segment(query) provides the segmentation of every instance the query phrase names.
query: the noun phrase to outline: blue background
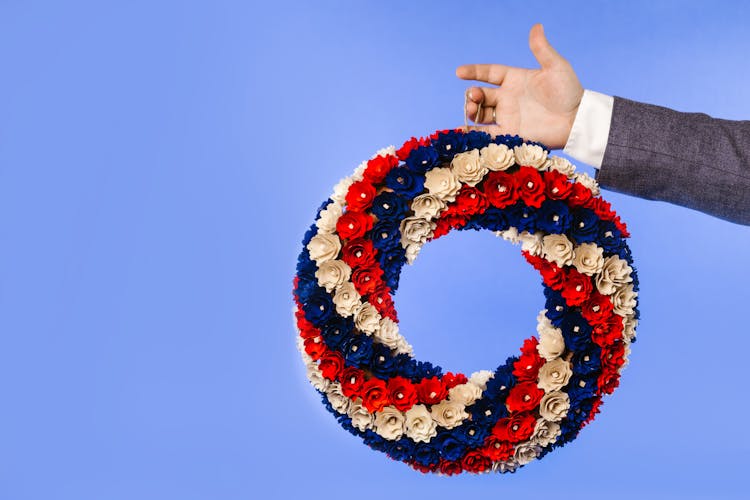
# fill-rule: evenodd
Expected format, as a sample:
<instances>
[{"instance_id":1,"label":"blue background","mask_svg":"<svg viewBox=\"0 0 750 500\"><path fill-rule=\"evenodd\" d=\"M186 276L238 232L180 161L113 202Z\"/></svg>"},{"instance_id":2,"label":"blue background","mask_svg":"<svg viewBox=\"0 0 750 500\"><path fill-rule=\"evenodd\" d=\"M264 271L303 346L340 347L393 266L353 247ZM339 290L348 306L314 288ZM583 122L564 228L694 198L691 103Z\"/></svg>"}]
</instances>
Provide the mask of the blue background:
<instances>
[{"instance_id":1,"label":"blue background","mask_svg":"<svg viewBox=\"0 0 750 500\"><path fill-rule=\"evenodd\" d=\"M532 23L543 22L550 41L574 65L584 88L727 119L750 119L748 54L750 10L744 2L400 2L36 2L0 1L0 499L98 499L397 498L585 498L747 498L748 433L748 300L750 229L675 206L605 193L632 230L631 246L640 273L642 322L630 364L615 395L606 399L602 414L570 445L511 475L425 477L371 450L338 427L307 382L294 343L291 284L302 235L334 184L381 147L462 123L464 82L453 76L457 65L482 61L536 68L526 40ZM425 247L414 266L405 268L396 300L402 329L420 357L463 372L494 368L531 334L543 302L539 276L521 259L519 249L487 232L454 233Z\"/></svg>"}]
</instances>

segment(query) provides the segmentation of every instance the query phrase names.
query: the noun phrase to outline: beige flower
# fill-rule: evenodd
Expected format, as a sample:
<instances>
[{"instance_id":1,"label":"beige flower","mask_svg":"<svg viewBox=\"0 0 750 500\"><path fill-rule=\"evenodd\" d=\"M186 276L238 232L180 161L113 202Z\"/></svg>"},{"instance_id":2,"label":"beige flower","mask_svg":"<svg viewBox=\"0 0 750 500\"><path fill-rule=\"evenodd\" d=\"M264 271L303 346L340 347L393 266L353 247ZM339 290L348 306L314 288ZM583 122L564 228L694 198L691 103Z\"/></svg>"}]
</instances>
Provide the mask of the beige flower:
<instances>
[{"instance_id":1,"label":"beige flower","mask_svg":"<svg viewBox=\"0 0 750 500\"><path fill-rule=\"evenodd\" d=\"M599 273L602 269L604 264L603 249L595 244L593 243L584 243L577 246L575 249L574 265L578 271L589 276Z\"/></svg>"},{"instance_id":2,"label":"beige flower","mask_svg":"<svg viewBox=\"0 0 750 500\"><path fill-rule=\"evenodd\" d=\"M542 418L537 420L534 431L530 439L537 444L544 447L554 442L561 434L561 429L558 423L549 421Z\"/></svg>"},{"instance_id":3,"label":"beige flower","mask_svg":"<svg viewBox=\"0 0 750 500\"><path fill-rule=\"evenodd\" d=\"M553 391L545 393L540 402L539 412L541 417L551 421L559 421L566 416L570 406L569 397L567 393L560 391Z\"/></svg>"},{"instance_id":4,"label":"beige flower","mask_svg":"<svg viewBox=\"0 0 750 500\"><path fill-rule=\"evenodd\" d=\"M349 280L351 273L351 268L344 262L340 260L331 260L322 263L316 271L315 276L319 284L325 288L329 293Z\"/></svg>"},{"instance_id":5,"label":"beige flower","mask_svg":"<svg viewBox=\"0 0 750 500\"><path fill-rule=\"evenodd\" d=\"M547 362L540 368L538 375L538 387L547 392L558 390L565 386L569 382L572 372L569 362L559 357Z\"/></svg>"},{"instance_id":6,"label":"beige flower","mask_svg":"<svg viewBox=\"0 0 750 500\"><path fill-rule=\"evenodd\" d=\"M507 169L515 163L515 157L512 151L504 144L501 145L492 143L480 149L480 162L482 166L492 171L502 171Z\"/></svg>"},{"instance_id":7,"label":"beige flower","mask_svg":"<svg viewBox=\"0 0 750 500\"><path fill-rule=\"evenodd\" d=\"M320 212L320 216L316 222L316 226L318 227L319 233L326 233L333 234L336 230L336 223L342 214L342 206L335 202L328 204L327 208Z\"/></svg>"},{"instance_id":8,"label":"beige flower","mask_svg":"<svg viewBox=\"0 0 750 500\"><path fill-rule=\"evenodd\" d=\"M319 391L327 392L331 383L328 379L324 378L314 362L307 365L307 376L314 388Z\"/></svg>"},{"instance_id":9,"label":"beige flower","mask_svg":"<svg viewBox=\"0 0 750 500\"><path fill-rule=\"evenodd\" d=\"M638 321L632 316L626 316L623 321L624 329L623 336L628 342L632 342L636 335L635 328L637 327Z\"/></svg>"},{"instance_id":10,"label":"beige flower","mask_svg":"<svg viewBox=\"0 0 750 500\"><path fill-rule=\"evenodd\" d=\"M351 419L352 426L364 432L365 431L372 428L374 420L373 415L368 412L366 408L363 407L361 398L357 398L354 402L351 403L347 413Z\"/></svg>"},{"instance_id":11,"label":"beige flower","mask_svg":"<svg viewBox=\"0 0 750 500\"><path fill-rule=\"evenodd\" d=\"M354 322L357 329L368 335L374 333L379 327L380 315L371 303L365 301L361 303L354 313Z\"/></svg>"},{"instance_id":12,"label":"beige flower","mask_svg":"<svg viewBox=\"0 0 750 500\"><path fill-rule=\"evenodd\" d=\"M569 177L572 177L575 171L574 165L570 163L570 161L564 158L555 156L550 156L547 160L545 166L546 170L555 170Z\"/></svg>"},{"instance_id":13,"label":"beige flower","mask_svg":"<svg viewBox=\"0 0 750 500\"><path fill-rule=\"evenodd\" d=\"M353 315L360 305L360 299L361 297L354 286L351 282L346 282L338 287L334 295L333 300L337 312L344 317L348 317Z\"/></svg>"},{"instance_id":14,"label":"beige flower","mask_svg":"<svg viewBox=\"0 0 750 500\"><path fill-rule=\"evenodd\" d=\"M514 147L515 162L520 165L525 166L531 166L541 170L546 162L548 153L539 145L522 144L522 145Z\"/></svg>"},{"instance_id":15,"label":"beige flower","mask_svg":"<svg viewBox=\"0 0 750 500\"><path fill-rule=\"evenodd\" d=\"M540 336L537 346L537 350L539 353L545 360L550 361L561 356L565 349L564 339L560 329L556 328L548 322L546 325L539 324L537 330Z\"/></svg>"},{"instance_id":16,"label":"beige flower","mask_svg":"<svg viewBox=\"0 0 750 500\"><path fill-rule=\"evenodd\" d=\"M634 314L634 309L636 306L636 299L637 295L632 284L627 284L627 285L619 287L611 297L615 313L621 316L628 316Z\"/></svg>"},{"instance_id":17,"label":"beige flower","mask_svg":"<svg viewBox=\"0 0 750 500\"><path fill-rule=\"evenodd\" d=\"M316 262L319 265L326 261L335 259L338 255L341 249L341 242L338 236L334 234L324 234L326 233L313 236L307 246L310 254L310 258Z\"/></svg>"},{"instance_id":18,"label":"beige flower","mask_svg":"<svg viewBox=\"0 0 750 500\"><path fill-rule=\"evenodd\" d=\"M405 413L405 434L415 442L429 442L431 438L437 434L436 429L436 424L424 404L416 404Z\"/></svg>"},{"instance_id":19,"label":"beige flower","mask_svg":"<svg viewBox=\"0 0 750 500\"><path fill-rule=\"evenodd\" d=\"M524 465L529 463L537 457L541 450L540 446L532 442L524 442L516 445L514 452L514 458L518 463L520 465Z\"/></svg>"},{"instance_id":20,"label":"beige flower","mask_svg":"<svg viewBox=\"0 0 750 500\"><path fill-rule=\"evenodd\" d=\"M580 183L591 191L593 196L598 196L600 193L600 189L598 184L596 180L584 172L580 172L576 174L576 182Z\"/></svg>"},{"instance_id":21,"label":"beige flower","mask_svg":"<svg viewBox=\"0 0 750 500\"><path fill-rule=\"evenodd\" d=\"M556 263L560 267L572 264L574 256L574 248L572 242L563 234L551 234L543 237L543 250L545 258Z\"/></svg>"},{"instance_id":22,"label":"beige flower","mask_svg":"<svg viewBox=\"0 0 750 500\"><path fill-rule=\"evenodd\" d=\"M453 401L445 400L437 404L431 406L431 415L436 424L447 429L450 429L461 424L464 419L468 418L468 414L466 413L462 404Z\"/></svg>"},{"instance_id":23,"label":"beige flower","mask_svg":"<svg viewBox=\"0 0 750 500\"><path fill-rule=\"evenodd\" d=\"M425 178L424 187L432 194L447 202L451 202L455 200L457 194L460 189L461 185L452 169L447 168L433 168L426 173Z\"/></svg>"},{"instance_id":24,"label":"beige flower","mask_svg":"<svg viewBox=\"0 0 750 500\"><path fill-rule=\"evenodd\" d=\"M482 393L482 389L471 381L467 381L467 383L457 385L448 390L448 394L450 400L468 407L473 404L477 399L481 398Z\"/></svg>"},{"instance_id":25,"label":"beige flower","mask_svg":"<svg viewBox=\"0 0 750 500\"><path fill-rule=\"evenodd\" d=\"M410 244L415 243L421 245L425 243L436 227L436 223L420 217L412 216L403 219L400 224L401 240L402 246L406 247Z\"/></svg>"},{"instance_id":26,"label":"beige flower","mask_svg":"<svg viewBox=\"0 0 750 500\"><path fill-rule=\"evenodd\" d=\"M442 211L446 208L445 202L439 197L433 194L427 193L418 196L413 199L411 204L411 208L414 213L414 216L426 219L430 219L437 218Z\"/></svg>"},{"instance_id":27,"label":"beige flower","mask_svg":"<svg viewBox=\"0 0 750 500\"><path fill-rule=\"evenodd\" d=\"M632 281L631 273L632 269L628 266L627 262L615 255L613 255L605 259L601 272L596 278L596 285L599 292L605 295L611 295L619 288Z\"/></svg>"},{"instance_id":28,"label":"beige flower","mask_svg":"<svg viewBox=\"0 0 750 500\"><path fill-rule=\"evenodd\" d=\"M400 337L398 324L388 317L383 317L380 319L379 328L376 337L380 343L392 349L396 349Z\"/></svg>"},{"instance_id":29,"label":"beige flower","mask_svg":"<svg viewBox=\"0 0 750 500\"><path fill-rule=\"evenodd\" d=\"M352 177L347 177L342 179L338 182L334 188L334 191L331 197L332 200L341 206L343 206L345 202L345 198L348 191L350 187L355 181Z\"/></svg>"},{"instance_id":30,"label":"beige flower","mask_svg":"<svg viewBox=\"0 0 750 500\"><path fill-rule=\"evenodd\" d=\"M487 370L481 370L470 374L469 380L483 391L486 390L486 385L488 380L494 376L494 372Z\"/></svg>"},{"instance_id":31,"label":"beige flower","mask_svg":"<svg viewBox=\"0 0 750 500\"><path fill-rule=\"evenodd\" d=\"M409 264L413 264L421 249L422 244L416 243L409 243L405 248L405 258Z\"/></svg>"},{"instance_id":32,"label":"beige flower","mask_svg":"<svg viewBox=\"0 0 750 500\"><path fill-rule=\"evenodd\" d=\"M404 432L405 419L404 414L393 406L387 406L375 415L375 427L377 434L388 440L397 440L401 438Z\"/></svg>"},{"instance_id":33,"label":"beige flower","mask_svg":"<svg viewBox=\"0 0 750 500\"><path fill-rule=\"evenodd\" d=\"M521 242L521 247L522 251L526 251L533 256L538 256L542 255L543 249L542 244L543 238L543 234L539 232L533 233L534 234L524 231L519 234L519 238Z\"/></svg>"},{"instance_id":34,"label":"beige flower","mask_svg":"<svg viewBox=\"0 0 750 500\"><path fill-rule=\"evenodd\" d=\"M457 154L451 161L451 165L458 180L473 187L482 180L487 173L488 168L482 165L480 159L479 151L475 149L469 151Z\"/></svg>"},{"instance_id":35,"label":"beige flower","mask_svg":"<svg viewBox=\"0 0 750 500\"><path fill-rule=\"evenodd\" d=\"M326 391L327 398L331 404L332 408L338 412L343 414L347 413L350 403L350 399L342 393L340 384L331 384L327 392Z\"/></svg>"}]
</instances>

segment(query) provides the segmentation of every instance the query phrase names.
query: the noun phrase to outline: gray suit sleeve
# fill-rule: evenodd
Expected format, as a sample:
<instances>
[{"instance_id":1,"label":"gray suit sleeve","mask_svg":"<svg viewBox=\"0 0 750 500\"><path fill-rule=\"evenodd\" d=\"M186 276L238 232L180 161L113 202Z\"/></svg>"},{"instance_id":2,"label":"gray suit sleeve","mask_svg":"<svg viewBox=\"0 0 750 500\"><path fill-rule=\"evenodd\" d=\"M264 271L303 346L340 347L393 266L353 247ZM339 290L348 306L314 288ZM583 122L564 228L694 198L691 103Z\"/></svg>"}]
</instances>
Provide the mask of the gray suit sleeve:
<instances>
[{"instance_id":1,"label":"gray suit sleeve","mask_svg":"<svg viewBox=\"0 0 750 500\"><path fill-rule=\"evenodd\" d=\"M603 188L647 199L664 201L694 209L736 223L750 225L750 121L734 121L714 118L706 114L681 112L667 108L614 96L612 116L608 140L601 166L597 174L597 180Z\"/></svg>"}]
</instances>

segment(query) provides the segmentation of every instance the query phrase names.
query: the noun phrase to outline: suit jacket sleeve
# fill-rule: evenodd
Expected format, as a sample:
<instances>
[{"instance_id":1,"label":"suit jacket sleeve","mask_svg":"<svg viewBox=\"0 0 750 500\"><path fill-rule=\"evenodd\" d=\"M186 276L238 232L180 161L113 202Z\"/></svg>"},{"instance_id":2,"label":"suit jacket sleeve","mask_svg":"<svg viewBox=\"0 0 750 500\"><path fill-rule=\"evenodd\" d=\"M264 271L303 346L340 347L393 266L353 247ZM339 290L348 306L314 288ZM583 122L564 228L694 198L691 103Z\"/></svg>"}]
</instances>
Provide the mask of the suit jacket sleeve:
<instances>
[{"instance_id":1,"label":"suit jacket sleeve","mask_svg":"<svg viewBox=\"0 0 750 500\"><path fill-rule=\"evenodd\" d=\"M735 223L750 225L750 121L735 121L713 118L706 114L681 112L667 108L614 96L609 134L601 166L596 177L602 188L648 199L665 201L698 210Z\"/></svg>"}]
</instances>

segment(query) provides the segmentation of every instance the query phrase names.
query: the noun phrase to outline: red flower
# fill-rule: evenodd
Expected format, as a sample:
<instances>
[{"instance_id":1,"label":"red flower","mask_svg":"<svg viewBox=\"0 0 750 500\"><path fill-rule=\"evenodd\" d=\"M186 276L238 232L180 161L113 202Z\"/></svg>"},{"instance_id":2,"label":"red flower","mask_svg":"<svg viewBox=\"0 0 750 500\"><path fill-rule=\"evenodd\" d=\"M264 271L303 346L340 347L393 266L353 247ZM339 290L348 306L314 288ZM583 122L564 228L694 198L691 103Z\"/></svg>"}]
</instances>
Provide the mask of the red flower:
<instances>
[{"instance_id":1,"label":"red flower","mask_svg":"<svg viewBox=\"0 0 750 500\"><path fill-rule=\"evenodd\" d=\"M391 169L398 164L398 160L396 157L389 155L379 155L367 161L367 166L363 174L364 179L373 184L381 183ZM346 203L349 203L348 198Z\"/></svg>"},{"instance_id":2,"label":"red flower","mask_svg":"<svg viewBox=\"0 0 750 500\"><path fill-rule=\"evenodd\" d=\"M406 411L412 407L417 401L417 393L413 383L409 380L399 376L389 378L387 385L389 397L394 407L401 411Z\"/></svg>"},{"instance_id":3,"label":"red flower","mask_svg":"<svg viewBox=\"0 0 750 500\"><path fill-rule=\"evenodd\" d=\"M348 367L343 370L340 380L343 394L351 399L355 399L361 396L361 391L364 381L364 374L359 369L352 367Z\"/></svg>"},{"instance_id":4,"label":"red flower","mask_svg":"<svg viewBox=\"0 0 750 500\"><path fill-rule=\"evenodd\" d=\"M617 342L622 336L623 330L622 317L613 314L610 314L603 322L593 325L592 340L601 347L605 347Z\"/></svg>"},{"instance_id":5,"label":"red flower","mask_svg":"<svg viewBox=\"0 0 750 500\"><path fill-rule=\"evenodd\" d=\"M464 384L469 380L463 373L453 374L452 372L448 372L443 375L442 380L448 390L458 385Z\"/></svg>"},{"instance_id":6,"label":"red flower","mask_svg":"<svg viewBox=\"0 0 750 500\"><path fill-rule=\"evenodd\" d=\"M481 191L473 187L464 184L457 195L455 202L459 213L465 216L469 216L484 212L490 203Z\"/></svg>"},{"instance_id":7,"label":"red flower","mask_svg":"<svg viewBox=\"0 0 750 500\"><path fill-rule=\"evenodd\" d=\"M573 183L571 192L568 197L568 201L570 205L575 207L580 206L587 208L591 208L593 204L593 197L591 191L582 184L577 182Z\"/></svg>"},{"instance_id":8,"label":"red flower","mask_svg":"<svg viewBox=\"0 0 750 500\"><path fill-rule=\"evenodd\" d=\"M451 229L451 221L442 217L436 221L436 227L433 232L433 234L429 240L435 240L448 233Z\"/></svg>"},{"instance_id":9,"label":"red flower","mask_svg":"<svg viewBox=\"0 0 750 500\"><path fill-rule=\"evenodd\" d=\"M572 192L572 185L568 180L566 175L554 170L544 172L545 190L547 197L559 200L564 199Z\"/></svg>"},{"instance_id":10,"label":"red flower","mask_svg":"<svg viewBox=\"0 0 750 500\"><path fill-rule=\"evenodd\" d=\"M490 435L486 440L484 445L481 449L482 453L492 460L495 461L508 460L513 454L514 448L512 444L506 440L499 438L494 435Z\"/></svg>"},{"instance_id":11,"label":"red flower","mask_svg":"<svg viewBox=\"0 0 750 500\"><path fill-rule=\"evenodd\" d=\"M439 403L447 397L447 390L445 384L443 384L441 380L434 376L432 377L423 379L417 387L417 391L420 402L431 405Z\"/></svg>"},{"instance_id":12,"label":"red flower","mask_svg":"<svg viewBox=\"0 0 750 500\"><path fill-rule=\"evenodd\" d=\"M492 433L497 439L513 443L517 443L528 439L533 433L536 423L536 419L531 412L525 411L524 412L516 413L510 417L499 419L493 428Z\"/></svg>"},{"instance_id":13,"label":"red flower","mask_svg":"<svg viewBox=\"0 0 750 500\"><path fill-rule=\"evenodd\" d=\"M562 289L566 276L566 275L562 268L551 262L545 261L545 263L540 270L541 275L545 284L553 289L558 291Z\"/></svg>"},{"instance_id":14,"label":"red flower","mask_svg":"<svg viewBox=\"0 0 750 500\"><path fill-rule=\"evenodd\" d=\"M528 381L519 383L510 389L508 396L506 400L506 405L509 411L514 412L519 412L526 411L536 408L545 392L538 388L536 382Z\"/></svg>"},{"instance_id":15,"label":"red flower","mask_svg":"<svg viewBox=\"0 0 750 500\"><path fill-rule=\"evenodd\" d=\"M331 380L336 380L344 366L344 358L339 352L327 350L321 357L318 367L324 378Z\"/></svg>"},{"instance_id":16,"label":"red flower","mask_svg":"<svg viewBox=\"0 0 750 500\"><path fill-rule=\"evenodd\" d=\"M350 186L345 198L348 209L352 210L363 211L371 207L373 200L376 195L376 190L371 183L365 180L355 182Z\"/></svg>"},{"instance_id":17,"label":"red flower","mask_svg":"<svg viewBox=\"0 0 750 500\"><path fill-rule=\"evenodd\" d=\"M305 339L304 344L304 349L307 354L314 360L318 360L325 351L326 353L326 348L322 341L322 337L318 336Z\"/></svg>"},{"instance_id":18,"label":"red flower","mask_svg":"<svg viewBox=\"0 0 750 500\"><path fill-rule=\"evenodd\" d=\"M591 412L590 410L589 416L585 421L583 425L585 426L586 425L593 420L594 420L596 414L600 413L600 408L602 404L602 398L598 398L593 401Z\"/></svg>"},{"instance_id":19,"label":"red flower","mask_svg":"<svg viewBox=\"0 0 750 500\"><path fill-rule=\"evenodd\" d=\"M599 393L604 394L611 394L619 385L619 376L615 371L614 373L608 370L606 372L604 369L597 379L597 384L599 389Z\"/></svg>"},{"instance_id":20,"label":"red flower","mask_svg":"<svg viewBox=\"0 0 750 500\"><path fill-rule=\"evenodd\" d=\"M376 290L382 283L381 279L383 274L382 270L376 263L365 267L357 267L353 269L351 277L352 282L360 295L366 295Z\"/></svg>"},{"instance_id":21,"label":"red flower","mask_svg":"<svg viewBox=\"0 0 750 500\"><path fill-rule=\"evenodd\" d=\"M399 160L404 161L408 158L412 150L413 150L420 146L419 141L414 137L412 137L401 146L396 152L397 156Z\"/></svg>"},{"instance_id":22,"label":"red flower","mask_svg":"<svg viewBox=\"0 0 750 500\"><path fill-rule=\"evenodd\" d=\"M516 182L516 178L512 175L502 171L492 172L488 173L483 184L484 193L490 204L498 208L505 208L511 205L517 201L518 197Z\"/></svg>"},{"instance_id":23,"label":"red flower","mask_svg":"<svg viewBox=\"0 0 750 500\"><path fill-rule=\"evenodd\" d=\"M315 326L303 317L299 317L297 320L297 325L300 331L300 336L305 339L315 337L320 334L320 330L314 327Z\"/></svg>"},{"instance_id":24,"label":"red flower","mask_svg":"<svg viewBox=\"0 0 750 500\"><path fill-rule=\"evenodd\" d=\"M371 378L364 383L361 389L362 401L363 406L371 413L379 411L389 404L388 392L386 387L386 383L382 380L377 378Z\"/></svg>"},{"instance_id":25,"label":"red flower","mask_svg":"<svg viewBox=\"0 0 750 500\"><path fill-rule=\"evenodd\" d=\"M544 363L544 359L540 356L535 348L533 350L523 353L520 357L514 364L513 374L520 380L525 381L536 381L539 370Z\"/></svg>"},{"instance_id":26,"label":"red flower","mask_svg":"<svg viewBox=\"0 0 750 500\"><path fill-rule=\"evenodd\" d=\"M487 470L491 465L490 459L477 450L471 450L465 455L461 461L462 466L464 470L475 473Z\"/></svg>"},{"instance_id":27,"label":"red flower","mask_svg":"<svg viewBox=\"0 0 750 500\"><path fill-rule=\"evenodd\" d=\"M567 268L566 275L561 294L569 305L580 305L586 301L590 295L593 289L591 278L583 274L572 268Z\"/></svg>"},{"instance_id":28,"label":"red flower","mask_svg":"<svg viewBox=\"0 0 750 500\"><path fill-rule=\"evenodd\" d=\"M343 247L342 254L342 260L351 267L354 268L362 266L368 266L375 263L376 250L373 245L371 240L359 238L349 240Z\"/></svg>"},{"instance_id":29,"label":"red flower","mask_svg":"<svg viewBox=\"0 0 750 500\"><path fill-rule=\"evenodd\" d=\"M377 289L369 294L368 300L375 308L381 316L389 318L396 322L398 322L397 314L390 290L385 284L381 282Z\"/></svg>"},{"instance_id":30,"label":"red flower","mask_svg":"<svg viewBox=\"0 0 750 500\"><path fill-rule=\"evenodd\" d=\"M462 470L460 462L456 462L450 461L443 459L441 460L438 467L440 472L448 476L454 475L460 473Z\"/></svg>"},{"instance_id":31,"label":"red flower","mask_svg":"<svg viewBox=\"0 0 750 500\"><path fill-rule=\"evenodd\" d=\"M428 473L435 472L438 468L438 463L426 465L426 466L416 462L412 462L408 464L416 470L423 473Z\"/></svg>"},{"instance_id":32,"label":"red flower","mask_svg":"<svg viewBox=\"0 0 750 500\"><path fill-rule=\"evenodd\" d=\"M581 305L581 311L584 318L592 325L606 323L612 314L613 309L613 305L610 299L597 291L593 291L589 299Z\"/></svg>"},{"instance_id":33,"label":"red flower","mask_svg":"<svg viewBox=\"0 0 750 500\"><path fill-rule=\"evenodd\" d=\"M354 210L348 210L337 220L336 229L340 238L345 239L351 239L361 237L373 227L373 219L369 214Z\"/></svg>"},{"instance_id":34,"label":"red flower","mask_svg":"<svg viewBox=\"0 0 750 500\"><path fill-rule=\"evenodd\" d=\"M600 358L603 365L613 372L616 372L618 368L622 366L624 362L625 350L624 345L621 341L617 343L606 347L602 349Z\"/></svg>"},{"instance_id":35,"label":"red flower","mask_svg":"<svg viewBox=\"0 0 750 500\"><path fill-rule=\"evenodd\" d=\"M521 166L516 174L517 180L517 185L520 196L526 205L531 207L540 208L545 198L545 184L538 170L533 167L527 166Z\"/></svg>"}]
</instances>

